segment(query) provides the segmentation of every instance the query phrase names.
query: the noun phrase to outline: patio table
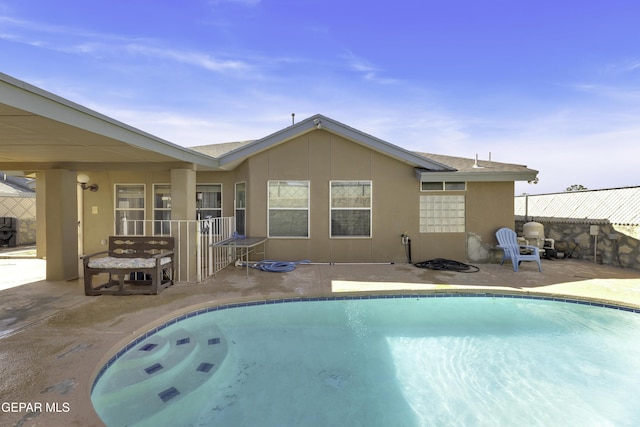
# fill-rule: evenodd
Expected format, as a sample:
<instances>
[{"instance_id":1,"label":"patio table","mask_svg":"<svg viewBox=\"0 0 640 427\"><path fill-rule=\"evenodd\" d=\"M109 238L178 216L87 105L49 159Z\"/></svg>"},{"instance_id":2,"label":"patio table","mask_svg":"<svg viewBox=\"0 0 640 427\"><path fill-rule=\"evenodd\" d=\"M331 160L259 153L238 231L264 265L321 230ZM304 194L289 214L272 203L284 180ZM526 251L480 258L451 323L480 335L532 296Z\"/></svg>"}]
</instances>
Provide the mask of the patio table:
<instances>
[{"instance_id":1,"label":"patio table","mask_svg":"<svg viewBox=\"0 0 640 427\"><path fill-rule=\"evenodd\" d=\"M241 237L235 237L211 244L212 247L226 247L234 249L236 253L236 256L240 255L240 261L245 262L246 268L246 274L248 278L249 264L249 256L251 253L262 254L264 261L266 252L266 245L267 237L254 237L245 236ZM262 252L257 252L257 248L262 244Z\"/></svg>"}]
</instances>

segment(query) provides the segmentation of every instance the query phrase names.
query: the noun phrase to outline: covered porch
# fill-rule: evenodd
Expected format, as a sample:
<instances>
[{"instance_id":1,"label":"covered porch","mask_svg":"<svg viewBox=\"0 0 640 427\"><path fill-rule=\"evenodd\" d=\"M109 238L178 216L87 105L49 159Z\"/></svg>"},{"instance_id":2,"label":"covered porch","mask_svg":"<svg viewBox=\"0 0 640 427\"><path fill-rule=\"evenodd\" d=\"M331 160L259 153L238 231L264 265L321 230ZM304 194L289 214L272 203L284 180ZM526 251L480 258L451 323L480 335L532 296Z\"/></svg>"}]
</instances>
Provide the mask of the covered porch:
<instances>
[{"instance_id":1,"label":"covered porch","mask_svg":"<svg viewBox=\"0 0 640 427\"><path fill-rule=\"evenodd\" d=\"M96 223L89 221L99 219L104 224L103 215L110 209L109 217L113 215L113 202L106 197L114 188L95 183L95 177L115 171L122 173L144 171L148 174L162 174L164 180L173 189L172 220L196 220L196 172L216 169L219 163L212 158L161 139L29 84L0 73L0 137L3 141L0 156L0 170L36 177L37 219L37 258L47 259L46 278L53 281L72 280L79 277L78 260L81 255L90 251L97 252L105 235L96 243L84 235L96 227ZM93 203L90 194L101 195L101 203ZM86 214L85 203L92 203L87 206L90 217Z\"/></svg>"}]
</instances>

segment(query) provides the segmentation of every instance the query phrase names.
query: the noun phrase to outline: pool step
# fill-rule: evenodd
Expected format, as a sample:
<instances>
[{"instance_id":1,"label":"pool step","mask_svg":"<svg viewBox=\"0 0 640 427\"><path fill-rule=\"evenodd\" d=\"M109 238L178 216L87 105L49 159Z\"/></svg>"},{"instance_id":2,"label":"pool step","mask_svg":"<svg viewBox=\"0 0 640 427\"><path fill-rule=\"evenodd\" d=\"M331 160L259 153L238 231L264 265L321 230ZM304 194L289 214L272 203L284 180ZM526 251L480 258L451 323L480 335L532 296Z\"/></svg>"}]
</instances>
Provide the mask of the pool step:
<instances>
[{"instance_id":1,"label":"pool step","mask_svg":"<svg viewBox=\"0 0 640 427\"><path fill-rule=\"evenodd\" d=\"M138 422L163 409L172 402L180 400L198 388L218 370L227 356L228 348L227 342L221 330L216 326L209 325L205 328L191 332L181 329L167 333L160 331L141 342L121 357L113 368L118 371L105 376L93 394L101 403L96 405L105 413L118 413L118 419L126 421L127 425Z\"/></svg>"}]
</instances>

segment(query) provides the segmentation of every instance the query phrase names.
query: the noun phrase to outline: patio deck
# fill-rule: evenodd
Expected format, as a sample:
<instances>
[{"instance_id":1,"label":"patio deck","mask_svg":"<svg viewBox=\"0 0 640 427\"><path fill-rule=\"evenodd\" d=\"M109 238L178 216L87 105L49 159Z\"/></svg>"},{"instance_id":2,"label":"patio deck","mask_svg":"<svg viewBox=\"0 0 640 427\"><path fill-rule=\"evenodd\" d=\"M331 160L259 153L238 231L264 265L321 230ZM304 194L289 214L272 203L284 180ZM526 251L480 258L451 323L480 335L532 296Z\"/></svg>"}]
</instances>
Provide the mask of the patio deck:
<instances>
[{"instance_id":1,"label":"patio deck","mask_svg":"<svg viewBox=\"0 0 640 427\"><path fill-rule=\"evenodd\" d=\"M159 324L190 308L231 302L293 297L305 297L374 291L395 293L432 291L489 292L493 291L559 295L590 298L640 308L640 272L573 260L543 260L543 273L537 272L537 266L525 262L516 274L509 265L480 264L478 273L460 273L419 269L408 264L380 265L301 265L291 273L273 273L251 270L246 278L244 269L230 266L202 284L177 284L154 296L108 296L86 297L81 280L58 282L40 281L0 291L0 397L2 425L23 426L60 425L99 426L103 425L95 413L89 397L89 392L94 376L107 359L119 348L147 330L150 324Z\"/></svg>"}]
</instances>

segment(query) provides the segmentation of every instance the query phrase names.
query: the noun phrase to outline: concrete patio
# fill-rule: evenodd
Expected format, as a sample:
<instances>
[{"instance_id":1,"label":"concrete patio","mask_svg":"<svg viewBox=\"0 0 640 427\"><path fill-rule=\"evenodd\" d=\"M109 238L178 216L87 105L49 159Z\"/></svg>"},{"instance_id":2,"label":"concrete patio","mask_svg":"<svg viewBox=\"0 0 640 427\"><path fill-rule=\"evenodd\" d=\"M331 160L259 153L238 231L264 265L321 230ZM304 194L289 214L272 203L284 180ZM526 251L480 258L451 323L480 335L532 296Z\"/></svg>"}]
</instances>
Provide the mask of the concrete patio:
<instances>
[{"instance_id":1,"label":"concrete patio","mask_svg":"<svg viewBox=\"0 0 640 427\"><path fill-rule=\"evenodd\" d=\"M478 273L463 273L420 269L408 264L344 265L301 265L291 273L270 273L251 269L247 277L244 269L230 266L202 284L177 284L156 296L108 296L86 297L81 280L54 282L42 281L0 290L0 417L2 426L49 426L53 425L90 426L103 425L93 410L89 394L93 380L101 367L118 349L149 329L193 308L240 301L331 295L358 294L364 292L387 293L448 292L499 292L556 295L586 298L640 308L640 272L567 259L562 260L543 260L543 273L538 272L535 264L525 263L516 274L509 265L482 264ZM0 266L0 281L16 279ZM25 264L24 273L29 274L29 267Z\"/></svg>"}]
</instances>

